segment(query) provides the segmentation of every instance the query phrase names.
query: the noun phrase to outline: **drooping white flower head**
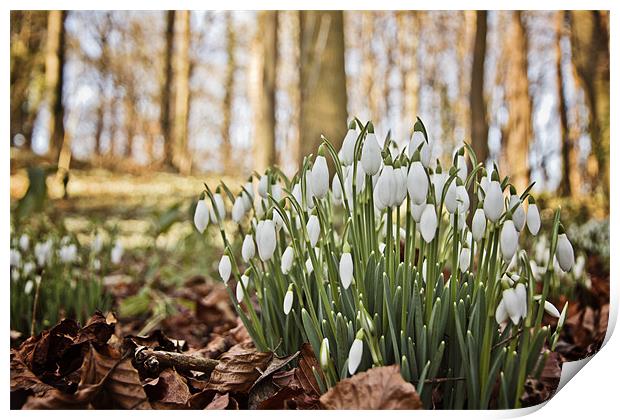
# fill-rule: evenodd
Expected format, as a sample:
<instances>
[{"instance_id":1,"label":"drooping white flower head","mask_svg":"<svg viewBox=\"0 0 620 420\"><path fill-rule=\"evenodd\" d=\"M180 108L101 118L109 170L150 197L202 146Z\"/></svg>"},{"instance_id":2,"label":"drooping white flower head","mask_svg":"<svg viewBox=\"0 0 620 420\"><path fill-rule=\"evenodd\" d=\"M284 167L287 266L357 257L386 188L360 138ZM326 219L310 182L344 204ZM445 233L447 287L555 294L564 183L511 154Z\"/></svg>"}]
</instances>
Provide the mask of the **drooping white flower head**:
<instances>
[{"instance_id":1,"label":"drooping white flower head","mask_svg":"<svg viewBox=\"0 0 620 420\"><path fill-rule=\"evenodd\" d=\"M359 331L350 348L348 359L348 370L350 375L355 374L361 362L363 354L363 342L360 336L362 335Z\"/></svg>"},{"instance_id":2,"label":"drooping white flower head","mask_svg":"<svg viewBox=\"0 0 620 420\"><path fill-rule=\"evenodd\" d=\"M35 244L34 252L38 267L44 267L49 261L51 257L52 240L48 239L47 241L40 243Z\"/></svg>"},{"instance_id":3,"label":"drooping white flower head","mask_svg":"<svg viewBox=\"0 0 620 420\"><path fill-rule=\"evenodd\" d=\"M353 279L353 263L351 254L348 252L344 252L341 256L339 264L339 272L341 281L344 289L347 290L350 286Z\"/></svg>"},{"instance_id":4,"label":"drooping white flower head","mask_svg":"<svg viewBox=\"0 0 620 420\"><path fill-rule=\"evenodd\" d=\"M557 242L556 257L560 267L564 272L570 271L575 261L574 253L572 245L564 232L558 235Z\"/></svg>"},{"instance_id":5,"label":"drooping white flower head","mask_svg":"<svg viewBox=\"0 0 620 420\"><path fill-rule=\"evenodd\" d=\"M263 174L259 180L258 187L258 193L260 197L264 198L268 198L269 179L267 174Z\"/></svg>"},{"instance_id":6,"label":"drooping white flower head","mask_svg":"<svg viewBox=\"0 0 620 420\"><path fill-rule=\"evenodd\" d=\"M241 195L242 198L244 203L245 211L246 212L252 209L254 201L255 196L253 183L250 179L250 181L246 182L242 190Z\"/></svg>"},{"instance_id":7,"label":"drooping white flower head","mask_svg":"<svg viewBox=\"0 0 620 420\"><path fill-rule=\"evenodd\" d=\"M355 144L357 140L357 132L353 129L349 129L346 134L343 141L341 149L339 153L339 158L342 164L346 166L352 165L354 158L354 154Z\"/></svg>"},{"instance_id":8,"label":"drooping white flower head","mask_svg":"<svg viewBox=\"0 0 620 420\"><path fill-rule=\"evenodd\" d=\"M413 204L418 205L426 203L429 185L426 172L421 162L415 161L410 166L407 178L407 186L408 192Z\"/></svg>"},{"instance_id":9,"label":"drooping white flower head","mask_svg":"<svg viewBox=\"0 0 620 420\"><path fill-rule=\"evenodd\" d=\"M194 224L197 230L202 234L205 230L209 223L210 218L209 213L209 209L207 203L206 198L202 198L204 199L199 200L196 206L194 217Z\"/></svg>"},{"instance_id":10,"label":"drooping white flower head","mask_svg":"<svg viewBox=\"0 0 620 420\"><path fill-rule=\"evenodd\" d=\"M274 209L273 212L272 216L272 220L276 228L277 232L279 232L281 228L283 228L284 226L285 232L288 232L284 220L281 215L278 211Z\"/></svg>"},{"instance_id":11,"label":"drooping white flower head","mask_svg":"<svg viewBox=\"0 0 620 420\"><path fill-rule=\"evenodd\" d=\"M313 266L311 258L308 258L305 263L306 270L308 274L308 275L312 274L314 270L314 266Z\"/></svg>"},{"instance_id":12,"label":"drooping white flower head","mask_svg":"<svg viewBox=\"0 0 620 420\"><path fill-rule=\"evenodd\" d=\"M469 210L470 203L469 196L466 189L464 185L461 185L456 187L456 193L457 209L460 214L463 214Z\"/></svg>"},{"instance_id":13,"label":"drooping white flower head","mask_svg":"<svg viewBox=\"0 0 620 420\"><path fill-rule=\"evenodd\" d=\"M74 244L68 244L70 245L65 245L60 248L58 252L59 252L59 256L60 260L64 263L70 263L74 262L77 258L77 246Z\"/></svg>"},{"instance_id":14,"label":"drooping white flower head","mask_svg":"<svg viewBox=\"0 0 620 420\"><path fill-rule=\"evenodd\" d=\"M222 195L219 193L214 193L213 199L215 206L210 209L210 214L211 222L215 223L219 223L223 221L226 217L226 213L224 201Z\"/></svg>"},{"instance_id":15,"label":"drooping white flower head","mask_svg":"<svg viewBox=\"0 0 620 420\"><path fill-rule=\"evenodd\" d=\"M306 227L311 247L314 247L318 241L320 234L321 230L319 221L317 215L311 215L307 223Z\"/></svg>"},{"instance_id":16,"label":"drooping white flower head","mask_svg":"<svg viewBox=\"0 0 620 420\"><path fill-rule=\"evenodd\" d=\"M516 290L512 288L508 288L503 291L502 296L502 300L506 311L508 316L511 320L513 324L517 325L522 315L522 304L517 294Z\"/></svg>"},{"instance_id":17,"label":"drooping white flower head","mask_svg":"<svg viewBox=\"0 0 620 420\"><path fill-rule=\"evenodd\" d=\"M27 261L23 266L23 272L24 276L27 276L34 271L35 267L35 264L31 261Z\"/></svg>"},{"instance_id":18,"label":"drooping white flower head","mask_svg":"<svg viewBox=\"0 0 620 420\"><path fill-rule=\"evenodd\" d=\"M320 154L316 158L313 165L311 174L312 176L312 180L311 184L314 195L319 199L324 198L329 190L329 172L327 164L325 157Z\"/></svg>"},{"instance_id":19,"label":"drooping white flower head","mask_svg":"<svg viewBox=\"0 0 620 420\"><path fill-rule=\"evenodd\" d=\"M373 133L368 133L362 147L361 160L361 165L366 175L374 176L378 172L382 163L381 150L376 135Z\"/></svg>"},{"instance_id":20,"label":"drooping white flower head","mask_svg":"<svg viewBox=\"0 0 620 420\"><path fill-rule=\"evenodd\" d=\"M551 316L556 318L560 318L560 313L556 307L550 302L549 301L545 301L544 306L544 310Z\"/></svg>"},{"instance_id":21,"label":"drooping white flower head","mask_svg":"<svg viewBox=\"0 0 620 420\"><path fill-rule=\"evenodd\" d=\"M393 198L392 206L397 207L401 206L405 199L407 195L407 169L404 165L400 167L395 169L394 176L396 185L395 192L394 190L395 195Z\"/></svg>"},{"instance_id":22,"label":"drooping white flower head","mask_svg":"<svg viewBox=\"0 0 620 420\"><path fill-rule=\"evenodd\" d=\"M512 209L515 206L517 206L512 215L512 219L518 232L519 232L525 227L526 219L526 215L523 206L519 204L520 200L519 195L511 195L509 202L508 209Z\"/></svg>"},{"instance_id":23,"label":"drooping white flower head","mask_svg":"<svg viewBox=\"0 0 620 420\"><path fill-rule=\"evenodd\" d=\"M124 251L124 249L121 243L117 240L111 251L111 262L114 264L119 264L121 261Z\"/></svg>"},{"instance_id":24,"label":"drooping white flower head","mask_svg":"<svg viewBox=\"0 0 620 420\"><path fill-rule=\"evenodd\" d=\"M448 212L452 214L456 212L458 204L457 199L457 187L454 178L450 183L447 189L444 201L445 206Z\"/></svg>"},{"instance_id":25,"label":"drooping white flower head","mask_svg":"<svg viewBox=\"0 0 620 420\"><path fill-rule=\"evenodd\" d=\"M294 251L292 247L288 246L285 250L281 258L281 270L284 275L288 274L290 271L292 267L294 258Z\"/></svg>"},{"instance_id":26,"label":"drooping white flower head","mask_svg":"<svg viewBox=\"0 0 620 420\"><path fill-rule=\"evenodd\" d=\"M21 262L21 253L16 249L11 248L10 253L10 266L12 267L16 267L20 266Z\"/></svg>"},{"instance_id":27,"label":"drooping white flower head","mask_svg":"<svg viewBox=\"0 0 620 420\"><path fill-rule=\"evenodd\" d=\"M224 283L228 282L231 274L232 268L230 257L228 255L224 254L221 258L221 259L218 266L218 270L221 278Z\"/></svg>"},{"instance_id":28,"label":"drooping white flower head","mask_svg":"<svg viewBox=\"0 0 620 420\"><path fill-rule=\"evenodd\" d=\"M425 142L424 134L422 132L418 131L414 131L409 141L408 146L407 153L409 158L411 158L418 149L421 144Z\"/></svg>"},{"instance_id":29,"label":"drooping white flower head","mask_svg":"<svg viewBox=\"0 0 620 420\"><path fill-rule=\"evenodd\" d=\"M428 142L424 142L420 151L420 160L425 168L433 168L436 162L437 152L438 152L436 143L429 140Z\"/></svg>"},{"instance_id":30,"label":"drooping white flower head","mask_svg":"<svg viewBox=\"0 0 620 420\"><path fill-rule=\"evenodd\" d=\"M411 212L412 217L416 223L420 223L422 215L423 212L426 207L426 204L422 204L418 205L412 203L411 206L410 212Z\"/></svg>"},{"instance_id":31,"label":"drooping white flower head","mask_svg":"<svg viewBox=\"0 0 620 420\"><path fill-rule=\"evenodd\" d=\"M495 314L495 319L498 324L501 324L507 321L509 317L505 304L504 299L502 298L496 309Z\"/></svg>"},{"instance_id":32,"label":"drooping white flower head","mask_svg":"<svg viewBox=\"0 0 620 420\"><path fill-rule=\"evenodd\" d=\"M457 166L456 164L457 172L457 176L464 182L466 181L468 174L468 169L465 157L464 155L458 155L457 158Z\"/></svg>"},{"instance_id":33,"label":"drooping white flower head","mask_svg":"<svg viewBox=\"0 0 620 420\"><path fill-rule=\"evenodd\" d=\"M283 310L285 315L289 314L292 308L294 297L292 289L292 285L290 285L285 295L283 302Z\"/></svg>"},{"instance_id":34,"label":"drooping white flower head","mask_svg":"<svg viewBox=\"0 0 620 420\"><path fill-rule=\"evenodd\" d=\"M249 262L249 260L255 256L255 246L254 241L251 235L247 234L246 233L244 240L242 244L242 257L245 263Z\"/></svg>"},{"instance_id":35,"label":"drooping white flower head","mask_svg":"<svg viewBox=\"0 0 620 420\"><path fill-rule=\"evenodd\" d=\"M483 208L487 219L493 222L497 222L501 216L503 212L504 207L503 194L500 185L498 181L491 181L486 190L486 195L484 199Z\"/></svg>"},{"instance_id":36,"label":"drooping white flower head","mask_svg":"<svg viewBox=\"0 0 620 420\"><path fill-rule=\"evenodd\" d=\"M500 247L502 255L505 261L508 262L512 259L516 252L518 244L518 234L512 220L508 220L504 222L500 235Z\"/></svg>"},{"instance_id":37,"label":"drooping white flower head","mask_svg":"<svg viewBox=\"0 0 620 420\"><path fill-rule=\"evenodd\" d=\"M376 186L373 191L375 205L380 211L392 205L392 200L395 195L396 183L394 175L394 168L390 165L385 165L381 171Z\"/></svg>"},{"instance_id":38,"label":"drooping white flower head","mask_svg":"<svg viewBox=\"0 0 620 420\"><path fill-rule=\"evenodd\" d=\"M102 251L103 245L103 240L102 236L98 231L94 238L91 245L91 249L95 255Z\"/></svg>"},{"instance_id":39,"label":"drooping white flower head","mask_svg":"<svg viewBox=\"0 0 620 420\"><path fill-rule=\"evenodd\" d=\"M434 189L435 195L435 201L438 206L441 201L442 196L443 192L443 189L448 178L448 173L434 173L430 178Z\"/></svg>"},{"instance_id":40,"label":"drooping white flower head","mask_svg":"<svg viewBox=\"0 0 620 420\"><path fill-rule=\"evenodd\" d=\"M247 275L243 274L241 277L241 281L237 283L236 290L236 297L238 302L241 303L243 300L245 295L244 291L244 287L247 290L249 283L249 278Z\"/></svg>"},{"instance_id":41,"label":"drooping white flower head","mask_svg":"<svg viewBox=\"0 0 620 420\"><path fill-rule=\"evenodd\" d=\"M342 202L342 186L338 177L338 174L336 173L333 178L332 181L332 200L334 205L340 205Z\"/></svg>"},{"instance_id":42,"label":"drooping white flower head","mask_svg":"<svg viewBox=\"0 0 620 420\"><path fill-rule=\"evenodd\" d=\"M27 251L29 247L30 241L30 239L28 235L24 233L24 234L21 235L19 239L19 246L22 251Z\"/></svg>"},{"instance_id":43,"label":"drooping white flower head","mask_svg":"<svg viewBox=\"0 0 620 420\"><path fill-rule=\"evenodd\" d=\"M526 287L523 283L518 283L515 288L515 292L516 292L520 307L520 317L524 319L527 315L527 303L528 303Z\"/></svg>"},{"instance_id":44,"label":"drooping white flower head","mask_svg":"<svg viewBox=\"0 0 620 420\"><path fill-rule=\"evenodd\" d=\"M233 221L238 224L241 222L245 214L246 210L246 206L245 201L242 196L238 196L235 200L232 208L231 215Z\"/></svg>"},{"instance_id":45,"label":"drooping white flower head","mask_svg":"<svg viewBox=\"0 0 620 420\"><path fill-rule=\"evenodd\" d=\"M579 255L576 259L575 263L572 269L572 274L573 272L574 277L578 279L581 278L584 272L585 264L586 261L584 256L583 255Z\"/></svg>"},{"instance_id":46,"label":"drooping white flower head","mask_svg":"<svg viewBox=\"0 0 620 420\"><path fill-rule=\"evenodd\" d=\"M259 256L262 261L267 261L272 258L274 252L276 247L276 235L275 226L272 220L263 220L258 223L256 230L256 239Z\"/></svg>"},{"instance_id":47,"label":"drooping white flower head","mask_svg":"<svg viewBox=\"0 0 620 420\"><path fill-rule=\"evenodd\" d=\"M469 248L465 247L463 249L462 247L459 257L459 268L461 272L466 272L469 267L471 255L471 252Z\"/></svg>"},{"instance_id":48,"label":"drooping white flower head","mask_svg":"<svg viewBox=\"0 0 620 420\"><path fill-rule=\"evenodd\" d=\"M427 204L425 207L420 220L420 231L423 238L425 242L430 243L434 239L437 227L438 222L435 207L431 204Z\"/></svg>"},{"instance_id":49,"label":"drooping white flower head","mask_svg":"<svg viewBox=\"0 0 620 420\"><path fill-rule=\"evenodd\" d=\"M27 296L28 295L32 292L34 285L34 284L32 280L28 280L25 285L24 290L24 292Z\"/></svg>"},{"instance_id":50,"label":"drooping white flower head","mask_svg":"<svg viewBox=\"0 0 620 420\"><path fill-rule=\"evenodd\" d=\"M539 231L541 224L540 214L538 208L536 204L532 202L528 203L527 220L527 225L528 229L532 235L536 236Z\"/></svg>"}]
</instances>

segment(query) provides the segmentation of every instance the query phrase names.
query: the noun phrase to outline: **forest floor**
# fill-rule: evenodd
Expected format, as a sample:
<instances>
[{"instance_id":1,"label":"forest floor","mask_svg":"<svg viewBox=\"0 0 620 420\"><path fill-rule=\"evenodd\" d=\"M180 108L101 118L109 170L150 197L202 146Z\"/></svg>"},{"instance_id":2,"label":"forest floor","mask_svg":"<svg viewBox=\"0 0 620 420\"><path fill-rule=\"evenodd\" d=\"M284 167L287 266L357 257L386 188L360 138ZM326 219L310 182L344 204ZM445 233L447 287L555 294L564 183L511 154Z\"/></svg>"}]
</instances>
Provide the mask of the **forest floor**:
<instances>
[{"instance_id":1,"label":"forest floor","mask_svg":"<svg viewBox=\"0 0 620 420\"><path fill-rule=\"evenodd\" d=\"M97 312L83 326L68 318L30 338L11 333L11 408L135 408L172 409L381 408L421 408L414 387L403 382L398 370L390 367L373 369L366 374L357 375L322 395L313 372L321 370L309 345L284 360L271 353L257 351L231 305L224 285L217 280L217 262L221 254L216 235L200 248L192 241L191 206L206 182L215 184L215 180L161 173L121 175L105 170L73 170L64 199L61 182L48 178L49 199L47 213L64 223L66 229L78 234L93 223L114 224L127 247L122 266L105 278L106 288L113 298L112 312L104 314ZM595 260L588 263L592 287L578 291L576 302L571 301L566 324L556 350L548 360L540 380L529 379L522 400L525 405L534 405L551 397L558 384L562 362L579 359L598 351L606 332L609 309L609 273L597 273ZM15 169L11 176L11 201L19 199L26 191L28 180L25 169ZM135 311L136 299L146 299L146 311ZM384 387L382 392L367 393L379 386ZM441 396L437 395L436 405L441 407ZM350 393L359 393L351 400Z\"/></svg>"}]
</instances>

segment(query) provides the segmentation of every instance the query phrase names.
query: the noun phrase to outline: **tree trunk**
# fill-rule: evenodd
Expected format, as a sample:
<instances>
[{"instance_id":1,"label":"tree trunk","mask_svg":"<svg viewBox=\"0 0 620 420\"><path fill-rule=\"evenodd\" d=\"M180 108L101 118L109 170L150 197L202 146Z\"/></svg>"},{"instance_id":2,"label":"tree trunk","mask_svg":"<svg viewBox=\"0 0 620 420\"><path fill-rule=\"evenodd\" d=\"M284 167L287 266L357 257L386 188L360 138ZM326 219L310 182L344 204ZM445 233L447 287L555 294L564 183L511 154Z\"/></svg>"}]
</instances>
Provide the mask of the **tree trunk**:
<instances>
[{"instance_id":1,"label":"tree trunk","mask_svg":"<svg viewBox=\"0 0 620 420\"><path fill-rule=\"evenodd\" d=\"M258 18L258 31L254 50L255 54L254 59L255 73L253 83L256 87L254 91L255 111L255 131L253 147L254 169L261 173L270 166L276 163L275 136L276 121L275 117L276 95L276 82L278 50L278 11L260 11Z\"/></svg>"},{"instance_id":2,"label":"tree trunk","mask_svg":"<svg viewBox=\"0 0 620 420\"><path fill-rule=\"evenodd\" d=\"M529 92L527 52L528 54L528 41L521 11L514 11L511 16L511 30L506 43L508 62L508 70L505 94L509 110L509 119L505 129L506 136L504 140L502 169L506 175L510 175L511 182L520 193L527 187L530 178L529 157L529 145L533 135L532 122L532 102Z\"/></svg>"},{"instance_id":3,"label":"tree trunk","mask_svg":"<svg viewBox=\"0 0 620 420\"><path fill-rule=\"evenodd\" d=\"M470 136L473 149L479 162L485 163L489 157L488 138L488 123L486 107L486 103L484 95L484 81L486 50L487 24L487 11L476 11L476 27L473 51L473 60L471 74L470 107Z\"/></svg>"},{"instance_id":4,"label":"tree trunk","mask_svg":"<svg viewBox=\"0 0 620 420\"><path fill-rule=\"evenodd\" d=\"M232 16L232 12L228 11L225 16L226 28L226 46L228 59L226 68L224 84L224 96L222 106L222 119L221 132L222 144L220 149L223 157L222 161L225 172L233 170L232 158L231 160L232 148L231 133L233 100L236 64L235 57L235 52L236 42Z\"/></svg>"},{"instance_id":5,"label":"tree trunk","mask_svg":"<svg viewBox=\"0 0 620 420\"><path fill-rule=\"evenodd\" d=\"M173 161L174 147L172 135L171 124L172 81L173 76L172 67L172 63L174 40L175 14L174 10L166 11L166 20L164 70L164 76L161 88L161 106L160 119L161 133L164 141L163 154L164 165L170 168L173 166Z\"/></svg>"},{"instance_id":6,"label":"tree trunk","mask_svg":"<svg viewBox=\"0 0 620 420\"><path fill-rule=\"evenodd\" d=\"M53 10L48 13L48 27L46 57L46 85L48 105L51 108L48 128L49 132L49 154L57 161L62 147L65 135L64 124L63 89L63 78L65 55L65 32L64 27L67 11Z\"/></svg>"},{"instance_id":7,"label":"tree trunk","mask_svg":"<svg viewBox=\"0 0 620 420\"><path fill-rule=\"evenodd\" d=\"M589 128L593 151L596 159L596 168L595 173L591 174L593 182L601 186L606 199L609 200L609 166L610 116L609 112L610 104L609 41L608 12L600 11L570 11L572 57L579 81L585 93L586 101L590 115Z\"/></svg>"},{"instance_id":8,"label":"tree trunk","mask_svg":"<svg viewBox=\"0 0 620 420\"><path fill-rule=\"evenodd\" d=\"M182 174L189 174L191 167L191 163L188 151L188 132L189 110L189 89L190 67L189 63L190 31L190 11L177 11L178 39L175 58L175 75L176 81L175 85L174 128L174 142L176 150L174 155L175 165Z\"/></svg>"},{"instance_id":9,"label":"tree trunk","mask_svg":"<svg viewBox=\"0 0 620 420\"><path fill-rule=\"evenodd\" d=\"M300 18L300 132L299 163L303 163L303 158L310 153L316 154L322 133L330 141L338 151L347 130L347 105L344 49L343 11L300 11Z\"/></svg>"}]
</instances>

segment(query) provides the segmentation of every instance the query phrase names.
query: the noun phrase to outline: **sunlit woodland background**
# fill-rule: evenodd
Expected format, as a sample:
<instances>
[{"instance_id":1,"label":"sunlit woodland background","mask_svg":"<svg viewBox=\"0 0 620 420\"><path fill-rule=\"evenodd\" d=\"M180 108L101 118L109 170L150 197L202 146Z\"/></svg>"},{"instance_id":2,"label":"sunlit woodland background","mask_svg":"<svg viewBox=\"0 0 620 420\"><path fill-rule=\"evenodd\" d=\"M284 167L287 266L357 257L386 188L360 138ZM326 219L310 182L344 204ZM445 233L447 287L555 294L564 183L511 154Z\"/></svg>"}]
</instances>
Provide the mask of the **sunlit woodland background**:
<instances>
[{"instance_id":1,"label":"sunlit woodland background","mask_svg":"<svg viewBox=\"0 0 620 420\"><path fill-rule=\"evenodd\" d=\"M190 275L215 273L218 255L204 261L196 255L204 255L219 238L202 242L191 225L192 209L205 181L214 187L219 177L240 180L275 163L292 176L304 155L316 151L322 133L339 148L351 117L373 121L381 140L389 136L404 147L418 115L432 138L440 142L445 163L462 140L470 142L480 159L497 160L502 174L509 174L520 189L535 180L534 191L545 199L562 202L566 224L607 219L609 210L609 12L602 11L259 11L11 11L10 119L12 230L45 237L58 229L82 244L91 242L95 231L105 228L127 248L141 249L116 274L141 279L126 295L149 288L149 303L125 307L125 314L140 313L139 308L156 315L154 326L172 312L167 296L155 293L153 283L186 280Z\"/></svg>"}]
</instances>

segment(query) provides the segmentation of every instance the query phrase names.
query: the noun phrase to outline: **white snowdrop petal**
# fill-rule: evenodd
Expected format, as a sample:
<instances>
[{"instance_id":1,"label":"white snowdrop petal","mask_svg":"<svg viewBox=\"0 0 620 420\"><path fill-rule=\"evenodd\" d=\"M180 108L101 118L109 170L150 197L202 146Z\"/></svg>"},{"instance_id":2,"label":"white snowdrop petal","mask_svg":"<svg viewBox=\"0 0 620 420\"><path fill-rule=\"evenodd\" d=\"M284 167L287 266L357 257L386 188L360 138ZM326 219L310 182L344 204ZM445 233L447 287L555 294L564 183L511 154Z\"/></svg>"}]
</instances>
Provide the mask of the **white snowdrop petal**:
<instances>
[{"instance_id":1,"label":"white snowdrop petal","mask_svg":"<svg viewBox=\"0 0 620 420\"><path fill-rule=\"evenodd\" d=\"M349 352L348 361L348 370L350 375L355 374L360 364L363 353L363 342L359 339L356 338L353 342Z\"/></svg>"}]
</instances>

